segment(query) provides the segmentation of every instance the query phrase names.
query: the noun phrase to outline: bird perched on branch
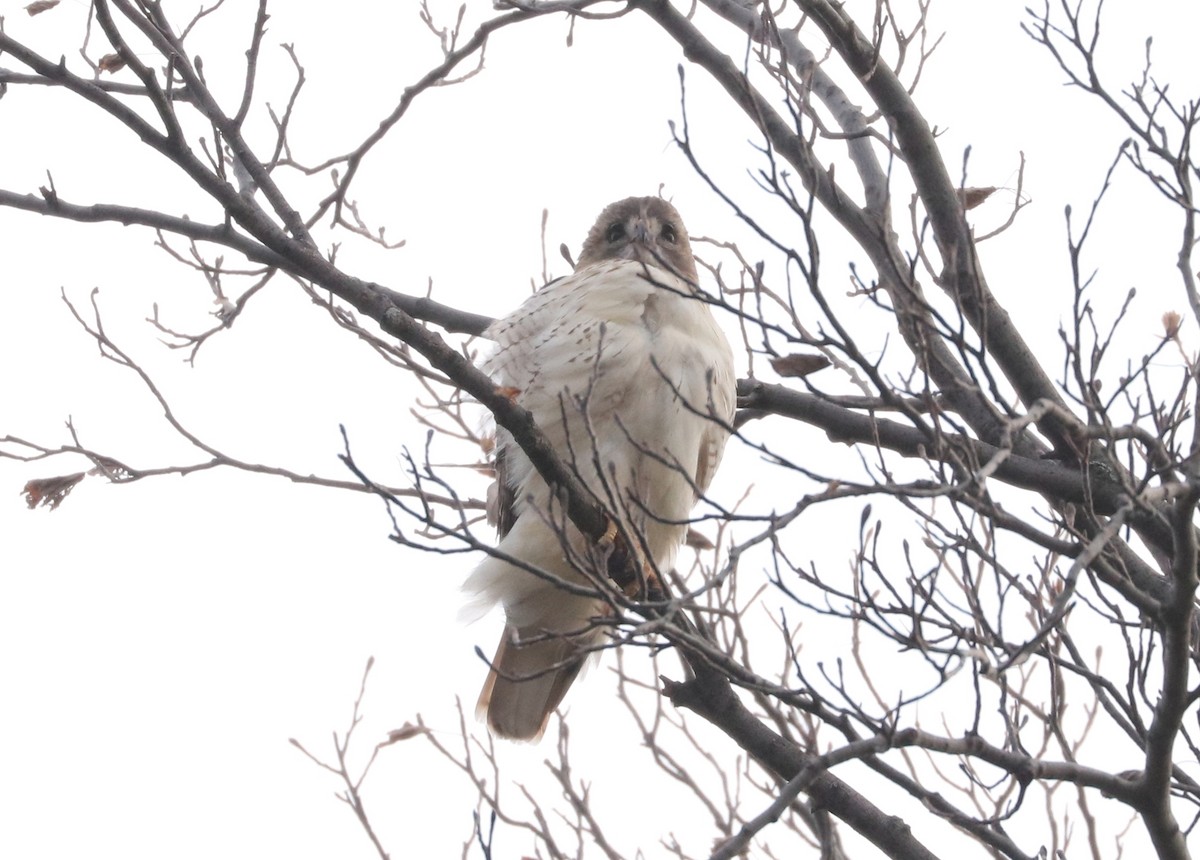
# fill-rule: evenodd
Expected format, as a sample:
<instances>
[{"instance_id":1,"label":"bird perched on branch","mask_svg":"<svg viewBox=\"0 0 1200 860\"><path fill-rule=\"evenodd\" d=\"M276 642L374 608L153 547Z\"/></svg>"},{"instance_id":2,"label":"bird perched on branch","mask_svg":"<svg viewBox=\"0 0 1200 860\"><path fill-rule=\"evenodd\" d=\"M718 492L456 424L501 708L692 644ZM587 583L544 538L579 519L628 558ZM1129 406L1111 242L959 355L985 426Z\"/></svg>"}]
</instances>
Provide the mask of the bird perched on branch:
<instances>
[{"instance_id":1,"label":"bird perched on branch","mask_svg":"<svg viewBox=\"0 0 1200 860\"><path fill-rule=\"evenodd\" d=\"M560 459L576 474L606 512L644 581L670 569L687 532L690 512L711 481L720 460L736 405L732 352L697 284L697 272L686 231L675 208L661 198L626 198L607 207L590 230L573 274L548 284L484 333L497 344L484 366L497 384L528 410ZM479 609L502 604L508 621L477 705L495 735L522 740L537 739L589 655L602 645L607 604L592 593L606 575L605 556L612 548L590 542L567 520L561 499L554 497L523 451L503 429L497 429L495 454L497 477L492 509L501 537L496 553L480 563L465 585Z\"/></svg>"}]
</instances>

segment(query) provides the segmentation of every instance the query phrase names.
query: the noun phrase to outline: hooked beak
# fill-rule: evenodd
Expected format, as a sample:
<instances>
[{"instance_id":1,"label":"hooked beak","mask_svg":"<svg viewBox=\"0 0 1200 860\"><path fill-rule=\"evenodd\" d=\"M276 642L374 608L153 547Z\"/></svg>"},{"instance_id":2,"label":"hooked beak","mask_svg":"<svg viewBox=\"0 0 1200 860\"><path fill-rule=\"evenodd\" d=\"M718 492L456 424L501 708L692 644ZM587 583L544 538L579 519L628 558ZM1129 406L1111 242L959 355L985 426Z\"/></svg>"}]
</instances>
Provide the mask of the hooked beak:
<instances>
[{"instance_id":1,"label":"hooked beak","mask_svg":"<svg viewBox=\"0 0 1200 860\"><path fill-rule=\"evenodd\" d=\"M657 261L658 254L654 235L644 219L638 218L632 226L629 235L630 241L621 249L620 256L626 259L639 261L649 265L654 265Z\"/></svg>"}]
</instances>

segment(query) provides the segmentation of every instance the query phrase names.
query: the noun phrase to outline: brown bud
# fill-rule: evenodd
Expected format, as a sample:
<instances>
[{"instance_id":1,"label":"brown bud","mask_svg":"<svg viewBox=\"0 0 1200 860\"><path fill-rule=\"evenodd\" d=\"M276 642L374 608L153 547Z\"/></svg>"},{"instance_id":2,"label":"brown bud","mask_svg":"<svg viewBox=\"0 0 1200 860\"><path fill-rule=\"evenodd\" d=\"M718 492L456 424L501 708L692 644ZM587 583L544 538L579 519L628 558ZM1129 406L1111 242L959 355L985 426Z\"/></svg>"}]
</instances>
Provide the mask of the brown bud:
<instances>
[{"instance_id":1,"label":"brown bud","mask_svg":"<svg viewBox=\"0 0 1200 860\"><path fill-rule=\"evenodd\" d=\"M111 53L103 56L99 59L97 66L101 72L113 73L123 68L126 64L125 60L117 53Z\"/></svg>"},{"instance_id":2,"label":"brown bud","mask_svg":"<svg viewBox=\"0 0 1200 860\"><path fill-rule=\"evenodd\" d=\"M1167 311L1162 316L1162 322L1164 329L1164 336L1168 339L1174 339L1178 336L1182 322L1182 318L1180 314L1174 311Z\"/></svg>"},{"instance_id":3,"label":"brown bud","mask_svg":"<svg viewBox=\"0 0 1200 860\"><path fill-rule=\"evenodd\" d=\"M802 377L829 366L831 362L823 356L812 354L793 354L785 356L774 357L770 359L770 363L773 368L780 376L789 377Z\"/></svg>"},{"instance_id":4,"label":"brown bud","mask_svg":"<svg viewBox=\"0 0 1200 860\"><path fill-rule=\"evenodd\" d=\"M997 187L971 187L967 188L960 188L957 192L961 203L962 203L964 210L970 210L980 205L997 190Z\"/></svg>"}]
</instances>

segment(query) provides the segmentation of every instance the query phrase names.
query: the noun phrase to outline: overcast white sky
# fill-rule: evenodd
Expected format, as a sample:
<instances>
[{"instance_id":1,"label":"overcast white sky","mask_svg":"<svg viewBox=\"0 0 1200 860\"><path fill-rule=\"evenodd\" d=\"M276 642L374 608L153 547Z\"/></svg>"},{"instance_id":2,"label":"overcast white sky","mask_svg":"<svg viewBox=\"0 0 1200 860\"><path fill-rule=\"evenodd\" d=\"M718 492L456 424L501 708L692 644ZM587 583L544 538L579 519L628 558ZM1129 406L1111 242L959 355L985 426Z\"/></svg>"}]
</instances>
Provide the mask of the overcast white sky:
<instances>
[{"instance_id":1,"label":"overcast white sky","mask_svg":"<svg viewBox=\"0 0 1200 860\"><path fill-rule=\"evenodd\" d=\"M0 857L372 857L350 813L331 797L338 784L286 744L290 736L327 755L331 730L344 731L367 656L377 657L360 741L364 748L419 712L451 743L458 733L455 696L472 706L483 672L471 648L494 645L495 622L464 629L455 621L469 557L433 558L396 547L380 503L358 495L221 472L114 487L86 480L58 511L27 511L19 492L26 479L78 469L74 462L28 465L0 462ZM178 328L201 328L213 306L203 283L155 250L145 230L71 224L0 210L0 434L63 443L68 415L85 443L143 467L193 460L133 375L100 358L58 297L61 288L82 307L95 286L110 333L153 372L188 427L235 456L341 478L339 423L379 479L400 482L399 449L423 444L398 377L280 280L189 369L144 324L154 302ZM598 210L613 199L666 187L694 234L745 237L671 146L667 120L678 118L678 51L635 15L622 22L578 23L570 50L561 19L500 32L477 79L420 97L402 128L367 161L354 189L366 216L409 244L390 256L349 246L340 260L351 273L417 294L432 277L437 299L496 315L520 302L540 272L539 221L549 208L548 246L578 245ZM947 33L918 94L955 167L963 145L972 145L970 185L1014 186L1019 151L1028 157L1026 193L1033 201L1011 232L984 249L993 288L1041 342L1052 344L1060 315L1042 303L1049 291L1066 291L1062 206L1087 207L1123 135L1093 103L1061 87L1062 74L1019 30L1022 4L940 2L931 29ZM279 42L294 42L309 79L292 134L297 158L316 162L353 144L439 56L412 3L358 3L275 5L259 93L280 105L291 83ZM212 218L212 209L123 130L59 92L12 87L0 103L0 188L33 192L52 174L60 196L75 203L118 202ZM469 834L473 792L447 764L416 743L389 750L366 797L392 856L450 856ZM1119 83L1137 74L1145 37L1153 34L1159 76L1194 94L1196 9L1167 1L1110 4L1106 56ZM1140 235L1113 219L1103 278L1115 295L1169 281L1174 227L1146 222ZM713 89L688 71L694 133L721 176L745 188L748 126L723 119ZM636 740L597 683L573 692L574 739L582 772ZM233 105L253 2L232 0L197 33L209 78ZM75 65L87 4L71 2L35 18L0 0L7 33ZM514 774L531 780L547 750L513 746L502 751ZM1161 313L1179 302L1173 293L1135 307L1150 344ZM610 812L637 799L602 791ZM1138 208L1146 199L1133 190L1118 205ZM841 278L846 261L834 255L826 270ZM552 251L551 275L566 268ZM731 495L746 483L725 477Z\"/></svg>"}]
</instances>

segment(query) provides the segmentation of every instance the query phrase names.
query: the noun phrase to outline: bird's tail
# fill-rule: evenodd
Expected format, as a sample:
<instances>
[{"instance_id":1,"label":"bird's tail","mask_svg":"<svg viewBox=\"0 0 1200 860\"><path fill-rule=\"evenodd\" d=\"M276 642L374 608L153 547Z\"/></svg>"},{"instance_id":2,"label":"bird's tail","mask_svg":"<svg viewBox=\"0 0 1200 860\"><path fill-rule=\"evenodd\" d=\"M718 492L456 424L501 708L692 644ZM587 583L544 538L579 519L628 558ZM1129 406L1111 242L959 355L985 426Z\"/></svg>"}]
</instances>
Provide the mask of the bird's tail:
<instances>
[{"instance_id":1,"label":"bird's tail","mask_svg":"<svg viewBox=\"0 0 1200 860\"><path fill-rule=\"evenodd\" d=\"M588 654L588 648L596 637L590 634L579 636L549 636L537 630L519 628L509 625L505 629L477 704L477 715L486 717L488 725L496 735L516 740L532 741L540 738L550 717L581 670Z\"/></svg>"}]
</instances>

